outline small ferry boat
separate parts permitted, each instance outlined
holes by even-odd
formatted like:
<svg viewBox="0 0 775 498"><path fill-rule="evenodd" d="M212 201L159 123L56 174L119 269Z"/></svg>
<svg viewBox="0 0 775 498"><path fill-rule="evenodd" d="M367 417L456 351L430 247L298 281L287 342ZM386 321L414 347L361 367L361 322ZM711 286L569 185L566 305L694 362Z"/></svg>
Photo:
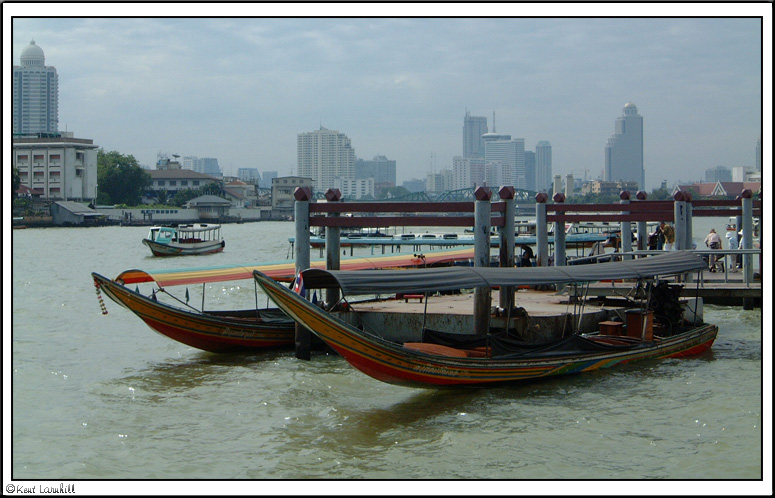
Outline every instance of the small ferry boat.
<svg viewBox="0 0 775 498"><path fill-rule="evenodd" d="M154 256L194 255L215 253L223 251L225 244L220 232L221 226L217 224L189 224L174 226L152 226L147 237L141 242L150 248Z"/></svg>

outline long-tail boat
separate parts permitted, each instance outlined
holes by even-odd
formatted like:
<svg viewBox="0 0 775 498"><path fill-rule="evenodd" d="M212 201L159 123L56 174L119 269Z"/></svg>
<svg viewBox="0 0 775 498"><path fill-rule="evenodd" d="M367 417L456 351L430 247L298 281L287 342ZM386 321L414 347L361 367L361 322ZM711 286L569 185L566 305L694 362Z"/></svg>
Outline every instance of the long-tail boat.
<svg viewBox="0 0 775 498"><path fill-rule="evenodd" d="M294 341L294 322L277 308L258 308L257 301L254 309L204 311L204 284L253 279L253 271L258 270L280 282L293 282L295 275L294 263L289 261L255 265L233 265L149 271L135 269L125 270L113 280L94 272L92 276L103 314L108 314L101 296L102 291L112 300L133 312L151 328L161 334L192 347L218 353L252 350L273 347L291 346ZM429 266L464 261L474 257L472 248L416 254L347 258L342 259L340 267L349 271L366 269ZM181 297L171 294L169 287L203 285L203 301L200 310L194 307ZM151 283L154 288L146 295L141 293L138 284ZM312 261L312 267L325 268L325 261Z"/></svg>
<svg viewBox="0 0 775 498"><path fill-rule="evenodd" d="M687 321L682 313L666 327L655 328L647 308L635 311L644 322L611 327L613 334L603 327L591 333L578 333L540 344L530 344L503 333L472 334L468 331L447 331L454 334L424 331L422 343L396 343L345 321L256 270L253 277L280 309L319 337L355 368L376 379L393 384L416 387L476 386L510 383L551 376L589 371L639 360L696 355L710 348L718 333L717 326L700 322L695 308L692 321ZM487 267L449 267L406 271L384 270L349 272L310 269L300 273L306 289L339 288L343 296L361 294L412 293L428 297L431 293L483 287L559 284L581 284L605 280L631 279L659 286L658 276L678 275L704 269L705 263L697 255L681 252L673 252L662 255L625 261L568 267L495 268Z"/></svg>

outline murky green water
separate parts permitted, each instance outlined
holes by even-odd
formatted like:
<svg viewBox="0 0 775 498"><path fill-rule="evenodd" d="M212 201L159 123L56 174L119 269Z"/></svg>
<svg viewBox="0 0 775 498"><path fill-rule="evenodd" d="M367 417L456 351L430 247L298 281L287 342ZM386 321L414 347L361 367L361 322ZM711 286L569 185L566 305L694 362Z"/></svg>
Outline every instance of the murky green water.
<svg viewBox="0 0 775 498"><path fill-rule="evenodd" d="M154 258L140 242L148 229L123 227L14 230L13 234L12 315L13 328L4 331L4 407L11 424L11 450L13 479L73 481L84 491L106 479L137 480L469 479L574 480L580 479L755 480L763 478L762 311L706 305L706 320L720 325L719 338L710 352L699 357L640 363L609 370L548 380L522 386L479 390L417 390L382 384L353 369L339 357L316 355L310 363L295 359L291 351L221 356L198 351L156 334L131 313L105 298L109 314L102 316L89 273L95 271L111 277L126 269L200 266L285 259L293 223L225 225L226 249L223 254L173 259ZM289 492L289 487L269 488L242 482L178 483L170 491L218 491L242 484L250 493ZM236 301L252 305L253 283L218 285L210 294L225 307ZM488 483L452 485L451 492L483 493ZM515 494L561 483L512 483ZM107 493L131 490L133 483L108 483ZM612 488L619 493L648 490L645 483ZM304 492L315 493L328 489L320 482ZM724 483L708 482L709 490L723 489Z"/></svg>

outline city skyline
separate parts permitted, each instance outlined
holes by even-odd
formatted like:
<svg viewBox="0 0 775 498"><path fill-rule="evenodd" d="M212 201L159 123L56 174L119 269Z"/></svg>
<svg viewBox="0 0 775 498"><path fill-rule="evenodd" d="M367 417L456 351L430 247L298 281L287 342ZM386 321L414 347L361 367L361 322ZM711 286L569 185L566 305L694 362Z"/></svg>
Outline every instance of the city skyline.
<svg viewBox="0 0 775 498"><path fill-rule="evenodd" d="M454 166L452 157L462 155L461 124L466 113L498 119L488 127L523 140L525 151L534 151L541 140L551 144L553 174L603 177L605 146L626 101L635 102L644 120L644 164L648 191L667 180L668 184L703 178L707 168L755 165L755 142L771 140L761 124L771 127L771 105L762 105L763 83L771 89L771 69L761 49L771 50L771 32L762 34L762 20L754 18L383 18L369 19L163 18L141 19L119 18L13 18L12 40L3 53L17 65L21 51L34 38L59 76L59 126L106 149L134 155L142 165L154 165L158 151L217 159L225 175L236 175L238 168L278 171L280 175L297 174L296 137L322 126L347 135L358 160L382 156L396 162L397 184ZM686 15L665 5L628 7L607 4L605 15ZM707 5L717 15L765 15L765 9L726 8L724 3ZM503 5L504 14L526 15L526 11ZM460 15L482 15L472 5ZM204 7L192 5L195 14L208 15Z"/></svg>

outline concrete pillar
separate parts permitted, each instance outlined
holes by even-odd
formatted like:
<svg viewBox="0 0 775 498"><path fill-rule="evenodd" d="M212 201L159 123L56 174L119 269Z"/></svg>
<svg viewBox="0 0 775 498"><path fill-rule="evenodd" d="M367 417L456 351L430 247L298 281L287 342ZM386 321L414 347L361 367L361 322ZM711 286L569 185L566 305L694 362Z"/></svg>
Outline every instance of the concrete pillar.
<svg viewBox="0 0 775 498"><path fill-rule="evenodd" d="M536 202L536 261L537 266L548 266L548 228L546 203L548 199L548 193L540 192L535 196Z"/></svg>
<svg viewBox="0 0 775 498"><path fill-rule="evenodd" d="M630 221L622 221L620 225L621 239L621 253L632 252L632 227ZM626 190L620 192L620 204L627 206L630 202L630 193ZM632 256L627 256L622 259L632 259ZM629 215L629 210L621 212L625 214Z"/></svg>
<svg viewBox="0 0 775 498"><path fill-rule="evenodd" d="M333 270L340 270L340 227L326 227L325 232L326 269ZM332 305L337 302L340 297L339 288L327 289L325 302ZM325 194L327 201L332 203L341 201L341 195L340 189L328 189ZM338 217L340 213L328 213L328 217Z"/></svg>
<svg viewBox="0 0 775 498"><path fill-rule="evenodd" d="M515 188L512 186L503 186L499 191L499 196L501 200L505 202L504 225L500 233L499 256L500 266L511 268L515 267L515 217L516 213L515 194ZM502 287L500 290L500 306L507 311L513 307L514 299L514 287Z"/></svg>
<svg viewBox="0 0 775 498"><path fill-rule="evenodd" d="M685 249L692 250L693 238L693 228L692 212L693 208L692 203L692 196L691 192L686 191L688 192L684 192L684 197L686 208L686 215L685 238L685 242L686 246Z"/></svg>
<svg viewBox="0 0 775 498"><path fill-rule="evenodd" d="M636 221L636 233L637 231L636 240L637 243L636 248L638 250L647 250L648 232L647 221ZM638 191L636 194L636 199L639 201L643 201L647 200L647 193L643 191Z"/></svg>
<svg viewBox="0 0 775 498"><path fill-rule="evenodd" d="M489 267L490 243L490 227L491 203L492 191L486 187L479 187L474 191L475 201L474 267ZM474 334L486 335L489 331L489 324L491 301L491 289L487 287L476 287L474 293Z"/></svg>
<svg viewBox="0 0 775 498"><path fill-rule="evenodd" d="M554 266L566 266L566 252L565 229L565 225L564 221L554 221ZM561 193L556 193L553 197L554 203L564 203L566 197Z"/></svg>
<svg viewBox="0 0 775 498"><path fill-rule="evenodd" d="M686 244L686 209L685 196L682 191L677 191L674 196L674 227L675 237L674 250L683 250L687 249Z"/></svg>
<svg viewBox="0 0 775 498"><path fill-rule="evenodd" d="M294 192L295 204L294 203L295 225L295 245L294 249L295 257L295 269L297 274L301 271L310 267L310 236L309 203L312 197L312 193L310 187L297 187ZM295 326L295 354L298 359L310 360L311 356L311 332L297 323Z"/></svg>
<svg viewBox="0 0 775 498"><path fill-rule="evenodd" d="M744 189L741 195L742 211L742 229L743 233L742 238L743 244L742 249L753 249L753 197L751 189ZM753 254L743 254L743 265L744 279L747 285L753 280Z"/></svg>

